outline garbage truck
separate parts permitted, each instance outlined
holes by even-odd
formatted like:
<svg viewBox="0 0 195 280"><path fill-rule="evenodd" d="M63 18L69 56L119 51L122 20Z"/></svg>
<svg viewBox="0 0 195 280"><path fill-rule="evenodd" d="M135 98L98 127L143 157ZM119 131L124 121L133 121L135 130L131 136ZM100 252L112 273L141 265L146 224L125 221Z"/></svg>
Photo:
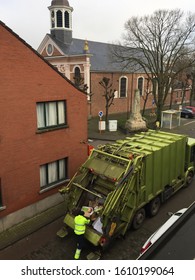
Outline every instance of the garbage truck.
<svg viewBox="0 0 195 280"><path fill-rule="evenodd" d="M58 236L66 236L71 229L74 229L74 222L75 214L78 209L82 209L91 221L86 227L85 237L90 243L103 249L107 248L113 239L120 236L124 236L128 229L139 229L143 223L146 216L155 216L158 212L161 205L164 202L181 188L190 184L194 175L195 153L195 139L183 135L154 130L149 130L146 132L140 132L124 139L98 146L98 148L93 150L87 159L78 170L70 181L67 186L61 188L59 191L66 199L67 209L64 220L64 227L57 232Z"/></svg>

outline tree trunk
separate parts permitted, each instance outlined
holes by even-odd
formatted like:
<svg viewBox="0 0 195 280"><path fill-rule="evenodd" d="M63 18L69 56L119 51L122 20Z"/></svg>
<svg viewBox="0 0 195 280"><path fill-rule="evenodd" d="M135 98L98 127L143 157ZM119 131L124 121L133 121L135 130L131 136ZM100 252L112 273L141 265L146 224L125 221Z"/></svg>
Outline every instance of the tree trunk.
<svg viewBox="0 0 195 280"><path fill-rule="evenodd" d="M173 91L171 91L170 96L170 102L169 109L172 109L173 95Z"/></svg>
<svg viewBox="0 0 195 280"><path fill-rule="evenodd" d="M106 112L105 117L106 129L108 126L108 117L109 113L108 115L109 111L109 107L107 105L106 108Z"/></svg>

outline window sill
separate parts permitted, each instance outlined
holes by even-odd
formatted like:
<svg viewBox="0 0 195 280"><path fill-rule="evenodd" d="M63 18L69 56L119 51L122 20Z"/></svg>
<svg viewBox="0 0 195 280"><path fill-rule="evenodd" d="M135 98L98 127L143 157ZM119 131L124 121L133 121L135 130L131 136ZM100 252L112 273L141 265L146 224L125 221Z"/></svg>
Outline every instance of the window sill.
<svg viewBox="0 0 195 280"><path fill-rule="evenodd" d="M43 133L57 130L66 128L70 128L69 127L68 125L61 125L63 126L58 126L47 128L39 129L35 132L38 134L39 134Z"/></svg>
<svg viewBox="0 0 195 280"><path fill-rule="evenodd" d="M58 187L64 184L64 183L68 183L70 180L71 179L66 179L66 180L59 182L50 186L46 187L43 189L39 191L39 195L40 194L44 193L50 190L56 188L54 187Z"/></svg>

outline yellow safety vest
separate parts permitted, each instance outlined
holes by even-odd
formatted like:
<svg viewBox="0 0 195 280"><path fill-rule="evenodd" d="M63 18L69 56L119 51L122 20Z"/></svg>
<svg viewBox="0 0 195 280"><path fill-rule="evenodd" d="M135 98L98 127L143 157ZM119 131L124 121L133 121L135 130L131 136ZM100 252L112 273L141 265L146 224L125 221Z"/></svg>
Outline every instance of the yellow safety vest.
<svg viewBox="0 0 195 280"><path fill-rule="evenodd" d="M74 230L75 234L80 235L85 233L86 228L86 224L89 224L90 222L90 220L85 218L85 217L81 215L77 215L79 216L76 216L74 220L75 224L75 228Z"/></svg>

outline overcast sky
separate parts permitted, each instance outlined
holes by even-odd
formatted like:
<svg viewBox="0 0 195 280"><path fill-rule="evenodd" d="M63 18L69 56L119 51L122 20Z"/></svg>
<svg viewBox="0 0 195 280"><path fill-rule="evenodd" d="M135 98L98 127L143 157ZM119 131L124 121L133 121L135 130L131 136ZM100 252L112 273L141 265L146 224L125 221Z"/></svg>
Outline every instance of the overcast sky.
<svg viewBox="0 0 195 280"><path fill-rule="evenodd" d="M158 9L174 9L178 8L186 12L190 11L195 13L195 0L140 0L136 1L130 0L69 0L69 5L74 8L73 15L73 37L76 38L92 40L92 41L107 42L111 43L120 40L124 31L124 23L132 16L138 16L151 14ZM37 49L47 32L50 33L50 16L48 8L51 4L51 0L0 0L0 20L4 22L9 27L23 39L34 48Z"/></svg>

